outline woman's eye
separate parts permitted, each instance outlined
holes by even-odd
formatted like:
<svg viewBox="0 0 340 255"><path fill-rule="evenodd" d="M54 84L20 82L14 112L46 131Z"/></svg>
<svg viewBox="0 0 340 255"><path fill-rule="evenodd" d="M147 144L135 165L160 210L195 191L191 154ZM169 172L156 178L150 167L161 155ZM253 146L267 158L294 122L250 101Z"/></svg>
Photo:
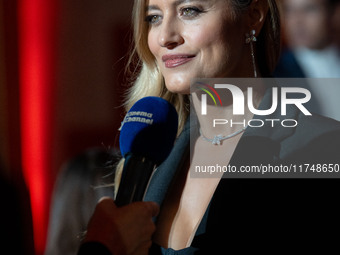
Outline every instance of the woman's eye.
<svg viewBox="0 0 340 255"><path fill-rule="evenodd" d="M190 17L195 17L199 15L199 14L203 12L203 11L196 7L185 7L187 8L182 8L180 11L181 16Z"/></svg>
<svg viewBox="0 0 340 255"><path fill-rule="evenodd" d="M157 23L161 20L161 16L157 15L150 15L146 17L145 20L147 22L150 24L155 24Z"/></svg>

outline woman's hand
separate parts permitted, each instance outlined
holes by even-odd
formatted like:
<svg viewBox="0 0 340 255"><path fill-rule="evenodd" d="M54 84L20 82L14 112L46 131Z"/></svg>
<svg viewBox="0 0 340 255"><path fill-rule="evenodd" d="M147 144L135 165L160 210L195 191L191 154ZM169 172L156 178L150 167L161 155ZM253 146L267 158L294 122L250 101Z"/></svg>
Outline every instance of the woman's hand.
<svg viewBox="0 0 340 255"><path fill-rule="evenodd" d="M153 202L135 202L123 207L117 207L112 199L107 197L104 197L99 201L89 222L86 236L83 242L98 242L104 245L115 255L146 255L152 243L151 238L155 230L155 226L151 218L158 214L159 210L159 206Z"/></svg>

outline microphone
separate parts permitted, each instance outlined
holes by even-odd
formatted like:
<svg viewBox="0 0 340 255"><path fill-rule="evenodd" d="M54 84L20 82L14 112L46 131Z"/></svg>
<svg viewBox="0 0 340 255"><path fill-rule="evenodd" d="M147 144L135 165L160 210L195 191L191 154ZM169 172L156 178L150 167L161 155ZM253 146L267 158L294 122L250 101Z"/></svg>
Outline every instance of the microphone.
<svg viewBox="0 0 340 255"><path fill-rule="evenodd" d="M144 97L135 103L126 115L122 123L119 140L121 153L125 159L121 180L115 203L119 206L123 206L135 201L141 201L143 197L150 178L155 168L159 165L167 158L171 151L175 141L178 128L178 116L175 107L167 101L159 97Z"/></svg>

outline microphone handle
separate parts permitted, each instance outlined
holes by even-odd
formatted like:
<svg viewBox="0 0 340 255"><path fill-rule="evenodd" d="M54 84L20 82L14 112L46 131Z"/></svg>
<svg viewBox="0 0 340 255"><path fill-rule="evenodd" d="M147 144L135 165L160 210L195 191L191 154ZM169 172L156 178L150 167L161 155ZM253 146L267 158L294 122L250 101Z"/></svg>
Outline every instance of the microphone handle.
<svg viewBox="0 0 340 255"><path fill-rule="evenodd" d="M123 170L121 180L115 202L118 207L126 205L136 201L142 201L150 178L152 174L155 167L155 163L149 159L144 157L131 154L127 154L125 157L125 161Z"/></svg>

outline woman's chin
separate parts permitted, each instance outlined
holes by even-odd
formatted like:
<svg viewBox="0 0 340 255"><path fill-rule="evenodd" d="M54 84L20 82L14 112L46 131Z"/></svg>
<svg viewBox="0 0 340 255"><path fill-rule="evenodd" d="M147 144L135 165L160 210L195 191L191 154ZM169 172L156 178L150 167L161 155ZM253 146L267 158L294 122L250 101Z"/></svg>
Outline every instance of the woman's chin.
<svg viewBox="0 0 340 255"><path fill-rule="evenodd" d="M190 87L181 87L175 86L177 87L169 87L167 86L168 91L169 91L176 94L181 94L185 95L186 94L190 94Z"/></svg>
<svg viewBox="0 0 340 255"><path fill-rule="evenodd" d="M168 81L170 82L165 81L166 86L167 90L168 90L173 93L182 94L190 94L190 79L189 79L184 82L183 80L177 79L176 80Z"/></svg>

